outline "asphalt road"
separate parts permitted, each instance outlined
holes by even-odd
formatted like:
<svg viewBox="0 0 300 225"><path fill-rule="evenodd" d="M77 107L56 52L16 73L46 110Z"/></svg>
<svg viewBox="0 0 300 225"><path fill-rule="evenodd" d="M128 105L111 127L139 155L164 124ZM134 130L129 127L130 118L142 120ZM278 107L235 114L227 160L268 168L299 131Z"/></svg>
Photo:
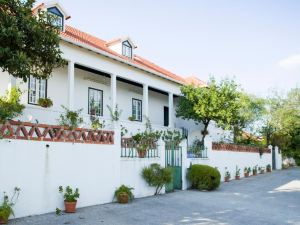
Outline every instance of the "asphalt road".
<svg viewBox="0 0 300 225"><path fill-rule="evenodd" d="M287 169L289 170L276 171L266 174L227 183L222 183L221 187L216 191L210 192L188 191L180 191L168 194L134 200L131 204L123 205L115 203L83 208L78 210L77 214L66 214L61 216L57 216L53 213L44 215L24 218L10 221L9 224L18 225L62 225L66 224L79 225L211 225L215 224L222 225L226 224L239 225L282 225L287 224L300 225L300 168Z"/></svg>

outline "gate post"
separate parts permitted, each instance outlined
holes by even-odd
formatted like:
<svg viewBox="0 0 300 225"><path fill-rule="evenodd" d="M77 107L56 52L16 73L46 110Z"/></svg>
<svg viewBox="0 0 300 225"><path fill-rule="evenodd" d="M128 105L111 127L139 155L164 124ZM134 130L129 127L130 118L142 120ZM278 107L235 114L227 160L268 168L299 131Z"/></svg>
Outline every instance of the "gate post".
<svg viewBox="0 0 300 225"><path fill-rule="evenodd" d="M160 165L165 168L166 167L165 163L166 165L165 158L165 143L161 138L158 142L158 149L160 160Z"/></svg>
<svg viewBox="0 0 300 225"><path fill-rule="evenodd" d="M182 177L182 190L186 190L188 185L187 184L186 173L187 175L187 170L189 167L190 166L187 159L187 141L185 138L180 144L180 146L182 150L182 175L181 173Z"/></svg>
<svg viewBox="0 0 300 225"><path fill-rule="evenodd" d="M282 169L282 156L281 154L278 146L275 146L276 161L276 169L280 169L278 170Z"/></svg>

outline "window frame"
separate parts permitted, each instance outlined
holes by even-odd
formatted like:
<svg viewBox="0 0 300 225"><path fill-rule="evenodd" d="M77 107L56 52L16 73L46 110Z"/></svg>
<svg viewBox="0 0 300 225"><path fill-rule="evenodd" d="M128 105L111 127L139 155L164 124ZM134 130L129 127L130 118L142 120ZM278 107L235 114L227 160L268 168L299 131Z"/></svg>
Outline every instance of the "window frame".
<svg viewBox="0 0 300 225"><path fill-rule="evenodd" d="M61 26L55 26L61 29L62 32L64 29L64 16L62 12L55 6L54 6L52 7L47 8L47 12L56 16L61 17L62 21L62 22ZM59 12L54 12L50 10L53 9L55 9Z"/></svg>
<svg viewBox="0 0 300 225"><path fill-rule="evenodd" d="M37 103L31 103L30 100L30 79L31 81L32 76L31 75L28 79L28 96L27 103L31 105L35 105L38 106L39 104L38 105L38 101L40 98L40 92L38 88L36 91ZM48 79L44 79L32 77L35 78L37 80L35 81L45 80L45 98L49 97L48 96ZM37 97L37 93L38 91L38 95ZM40 83L39 86L37 87L40 87Z"/></svg>
<svg viewBox="0 0 300 225"><path fill-rule="evenodd" d="M142 122L143 118L142 119L143 115L142 109L143 110L142 100L134 98L132 98L132 116L134 119L134 121ZM134 101L142 103L141 104L141 108L140 113L141 111L140 119L136 119L133 114L133 111Z"/></svg>
<svg viewBox="0 0 300 225"><path fill-rule="evenodd" d="M101 112L98 116L97 114L93 116L102 117L103 117L103 112L104 114L103 109L103 104L104 94L103 90L90 87L88 87L88 115L92 115L90 113L90 90L98 91L101 92L102 97L101 102L101 110L100 110Z"/></svg>
<svg viewBox="0 0 300 225"><path fill-rule="evenodd" d="M133 47L132 46L128 40L124 41L122 43L122 55L129 58L132 58L133 51ZM125 49L128 48L130 48L130 56L129 56L124 53L126 53ZM127 44L128 42L128 46Z"/></svg>

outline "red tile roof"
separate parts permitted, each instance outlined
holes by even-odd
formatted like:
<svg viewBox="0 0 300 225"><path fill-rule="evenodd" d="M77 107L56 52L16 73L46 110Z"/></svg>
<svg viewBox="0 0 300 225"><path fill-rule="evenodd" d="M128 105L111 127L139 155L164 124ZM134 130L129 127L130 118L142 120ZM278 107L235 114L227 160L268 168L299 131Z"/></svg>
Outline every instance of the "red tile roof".
<svg viewBox="0 0 300 225"><path fill-rule="evenodd" d="M190 77L186 79L167 70L153 63L148 60L136 55L131 59L122 55L119 54L108 47L111 43L119 40L121 39L116 39L112 41L107 42L103 40L84 32L70 26L66 25L65 27L65 31L61 33L62 36L70 39L76 42L78 42L86 44L90 46L101 50L127 61L139 66L145 67L146 69L150 69L162 74L171 79L183 84L190 84L192 83L201 86L202 86L206 83L199 79L195 77L194 76L191 83L191 77Z"/></svg>
<svg viewBox="0 0 300 225"><path fill-rule="evenodd" d="M195 77L191 77L185 78L175 74L139 56L135 55L131 59L120 54L107 47L120 40L120 38L115 39L110 41L105 41L101 39L79 30L70 26L66 25L65 27L65 31L61 32L61 36L76 42L85 44L103 51L121 59L131 63L140 67L144 67L146 70L149 69L157 72L181 84L192 84L201 86L205 86L206 83ZM43 8L46 4L42 3L32 9L33 14L36 14L38 10Z"/></svg>

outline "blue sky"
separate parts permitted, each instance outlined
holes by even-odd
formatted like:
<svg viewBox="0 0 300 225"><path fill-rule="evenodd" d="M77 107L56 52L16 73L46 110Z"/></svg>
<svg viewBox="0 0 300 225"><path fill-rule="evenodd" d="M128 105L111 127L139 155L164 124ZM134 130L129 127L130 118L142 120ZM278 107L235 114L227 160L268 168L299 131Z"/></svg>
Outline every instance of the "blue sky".
<svg viewBox="0 0 300 225"><path fill-rule="evenodd" d="M130 0L124 1L118 0L87 0L83 1L61 0L62 5L72 17L68 22L68 24L106 40L128 35L135 41L138 47L136 53L181 76L195 75L204 80L208 79L209 75L213 75L219 79L227 76L231 77L235 76L236 80L247 91L260 95L266 95L271 88L277 88L287 90L300 84L300 1L296 0L204 0Z"/></svg>

